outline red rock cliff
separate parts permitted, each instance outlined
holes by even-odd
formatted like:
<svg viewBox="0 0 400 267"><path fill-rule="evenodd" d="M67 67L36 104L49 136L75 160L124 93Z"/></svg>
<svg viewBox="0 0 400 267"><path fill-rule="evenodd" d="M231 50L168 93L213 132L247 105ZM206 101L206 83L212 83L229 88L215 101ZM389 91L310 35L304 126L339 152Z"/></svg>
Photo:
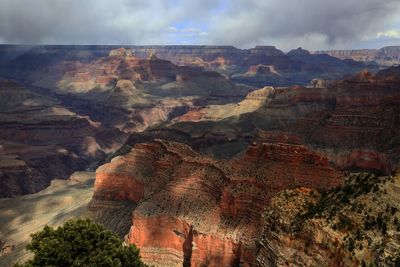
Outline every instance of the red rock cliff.
<svg viewBox="0 0 400 267"><path fill-rule="evenodd" d="M128 242L137 244L141 250L142 257L147 263L156 265L213 266L231 266L239 262L246 266L254 266L256 253L256 237L259 232L262 212L273 195L282 189L301 186L312 187L318 189L327 189L341 184L341 173L330 166L327 159L304 146L299 145L264 143L254 143L243 156L230 160L218 161L198 154L183 144L158 140L150 143L136 145L128 154L114 158L111 162L97 169L94 200L129 200L139 204L133 212L131 229L127 237Z"/></svg>

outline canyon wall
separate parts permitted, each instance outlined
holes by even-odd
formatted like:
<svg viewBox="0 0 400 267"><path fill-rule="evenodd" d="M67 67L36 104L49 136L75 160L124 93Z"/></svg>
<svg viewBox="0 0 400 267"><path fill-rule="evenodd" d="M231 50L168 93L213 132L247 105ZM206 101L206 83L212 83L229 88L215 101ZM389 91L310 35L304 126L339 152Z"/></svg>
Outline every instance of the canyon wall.
<svg viewBox="0 0 400 267"><path fill-rule="evenodd" d="M320 190L334 187L342 184L342 174L330 166L326 158L303 146L297 145L262 143L254 143L243 156L229 160L215 160L197 153L187 146L179 143L157 140L149 143L138 143L125 155L116 157L110 162L98 168L96 175L95 190L93 202L108 200L115 201L130 201L137 204L132 215L132 225L126 240L139 246L143 258L147 263L159 266L173 266L177 265L192 266L231 266L240 262L246 266L255 265L256 245L256 237L259 233L262 212L273 195L284 188L302 186L312 187Z"/></svg>
<svg viewBox="0 0 400 267"><path fill-rule="evenodd" d="M371 62L375 62L384 66L389 66L396 65L400 63L400 46L387 46L389 47L384 47L380 49L367 49L345 50L338 50L316 51L312 53L319 54L325 54L342 59L351 59L356 61Z"/></svg>
<svg viewBox="0 0 400 267"><path fill-rule="evenodd" d="M0 197L11 197L17 195L37 192L49 185L51 180L55 178L67 179L73 171L89 168L96 162L104 158L105 154L117 148L124 143L126 136L116 129L105 129L98 123L92 121L87 117L81 116L65 108L54 98L40 95L29 90L14 81L2 80L0 84L0 177Z"/></svg>
<svg viewBox="0 0 400 267"><path fill-rule="evenodd" d="M232 46L124 46L131 54L141 59L146 59L153 55L161 59L170 61L176 65L198 67L208 70L216 71L233 81L246 84L250 86L260 87L272 85L277 86L287 86L293 84L308 84L313 78L334 79L339 79L346 75L354 74L366 68L375 73L379 69L377 65L349 60L343 60L324 54L312 54L303 49L296 49L286 54L273 46L258 46L248 49L239 49ZM112 46L19 46L1 45L0 50L0 59L4 59L0 64L0 75L10 78L15 78L23 76L29 81L36 81L47 82L57 80L62 77L64 73L74 67L74 61L86 63L100 59L107 56L109 52L117 50L121 47ZM96 82L106 83L111 81L109 77L100 77ZM80 79L88 79L87 73L81 72ZM121 56L121 54L113 52L112 56ZM144 79L139 74L135 79ZM183 76L176 76L177 80L181 80ZM49 74L57 78L49 78Z"/></svg>

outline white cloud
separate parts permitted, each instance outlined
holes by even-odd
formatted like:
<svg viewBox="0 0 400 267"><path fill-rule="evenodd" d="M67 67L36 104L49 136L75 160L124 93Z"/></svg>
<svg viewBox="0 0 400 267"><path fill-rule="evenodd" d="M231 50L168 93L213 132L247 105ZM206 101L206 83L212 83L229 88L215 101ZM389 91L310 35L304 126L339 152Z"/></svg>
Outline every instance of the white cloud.
<svg viewBox="0 0 400 267"><path fill-rule="evenodd" d="M208 33L199 28L189 27L184 27L179 29L175 26L171 26L170 28L169 26L169 32L172 39L174 39L175 43L182 44L190 44L194 42L195 41L199 41L201 40L208 35Z"/></svg>
<svg viewBox="0 0 400 267"><path fill-rule="evenodd" d="M376 38L387 38L400 39L400 30L386 30L388 31L379 32L377 33Z"/></svg>
<svg viewBox="0 0 400 267"><path fill-rule="evenodd" d="M169 32L178 32L178 29L177 28L173 26L169 26L168 29Z"/></svg>

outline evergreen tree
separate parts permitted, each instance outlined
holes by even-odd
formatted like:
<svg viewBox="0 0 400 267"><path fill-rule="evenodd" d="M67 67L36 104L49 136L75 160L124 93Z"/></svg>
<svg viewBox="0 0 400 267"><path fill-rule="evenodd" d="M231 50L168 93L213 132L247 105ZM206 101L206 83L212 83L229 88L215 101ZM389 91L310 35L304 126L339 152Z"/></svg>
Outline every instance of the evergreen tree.
<svg viewBox="0 0 400 267"><path fill-rule="evenodd" d="M21 265L16 263L15 267L41 267L45 266L64 267L76 266L99 267L142 267L147 266L140 260L139 250L135 245L123 246L122 241L119 237L99 224L93 223L89 219L69 220L64 225L54 229L46 225L43 230L31 235L32 239L31 243L26 248L34 253L33 259Z"/></svg>

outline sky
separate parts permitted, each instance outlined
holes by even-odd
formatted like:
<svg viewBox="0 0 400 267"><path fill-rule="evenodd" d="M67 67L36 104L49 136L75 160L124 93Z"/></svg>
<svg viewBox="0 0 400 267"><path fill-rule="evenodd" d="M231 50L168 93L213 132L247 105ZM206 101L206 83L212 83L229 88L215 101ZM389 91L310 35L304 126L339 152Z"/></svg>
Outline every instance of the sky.
<svg viewBox="0 0 400 267"><path fill-rule="evenodd" d="M0 0L0 43L7 44L86 44L131 45L231 45L241 48L249 48L258 45L272 45L284 51L299 47L312 50L369 48L378 48L390 45L400 45L400 0Z"/></svg>

